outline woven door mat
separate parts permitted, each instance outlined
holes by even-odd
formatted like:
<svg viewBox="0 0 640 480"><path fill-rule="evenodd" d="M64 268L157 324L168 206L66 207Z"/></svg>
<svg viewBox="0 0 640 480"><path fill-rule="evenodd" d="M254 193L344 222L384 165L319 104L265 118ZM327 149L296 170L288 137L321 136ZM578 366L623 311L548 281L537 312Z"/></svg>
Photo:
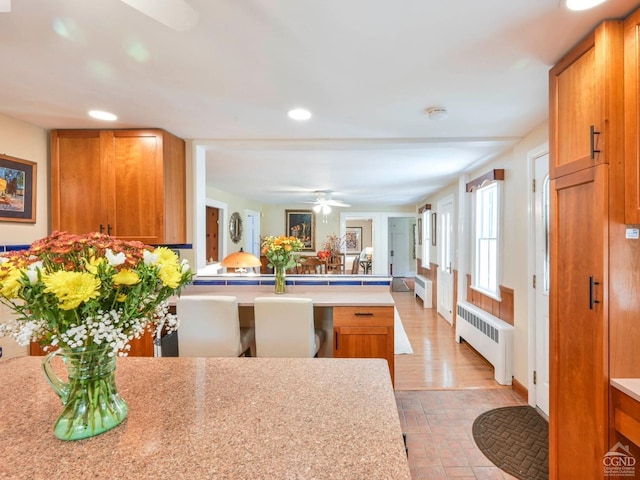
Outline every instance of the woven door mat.
<svg viewBox="0 0 640 480"><path fill-rule="evenodd" d="M548 479L549 475L548 454L548 422L533 408L529 406L517 406L500 408L488 411L477 417L473 424L473 437L478 447L491 462L504 471L522 480L531 480Z"/></svg>

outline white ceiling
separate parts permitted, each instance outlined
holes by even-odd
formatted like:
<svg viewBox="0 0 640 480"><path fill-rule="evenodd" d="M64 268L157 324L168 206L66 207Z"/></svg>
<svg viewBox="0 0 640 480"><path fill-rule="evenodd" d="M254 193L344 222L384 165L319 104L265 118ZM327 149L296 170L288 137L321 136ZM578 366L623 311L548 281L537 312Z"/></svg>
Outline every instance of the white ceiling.
<svg viewBox="0 0 640 480"><path fill-rule="evenodd" d="M570 12L557 0L165 0L167 4L187 3L193 10L180 31L172 29L118 0L13 0L11 12L0 15L0 113L46 128L106 128L104 123L86 117L89 108L113 111L120 119L107 128L160 127L207 148L207 183L267 203L295 203L314 200L316 190L333 190L335 198L354 205L412 205L453 180L460 172L494 158L548 118L548 68L603 19L622 17L640 5L634 0L610 0L588 12ZM310 121L298 123L286 118L286 110L301 105L314 112ZM428 119L425 110L433 106L446 106L449 118L436 122ZM169 19L181 21L177 11L169 10Z"/></svg>

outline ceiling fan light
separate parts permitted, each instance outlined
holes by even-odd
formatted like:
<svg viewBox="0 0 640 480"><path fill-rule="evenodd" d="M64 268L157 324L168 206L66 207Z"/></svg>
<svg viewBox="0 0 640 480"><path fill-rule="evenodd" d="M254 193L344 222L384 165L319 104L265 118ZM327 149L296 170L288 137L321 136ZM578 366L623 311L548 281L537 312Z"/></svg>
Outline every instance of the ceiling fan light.
<svg viewBox="0 0 640 480"><path fill-rule="evenodd" d="M322 205L320 204L318 204L313 206L313 209L315 213L320 213L321 209L322 211Z"/></svg>
<svg viewBox="0 0 640 480"><path fill-rule="evenodd" d="M586 10L594 7L602 3L607 0L567 0L566 5L568 9L576 11Z"/></svg>
<svg viewBox="0 0 640 480"><path fill-rule="evenodd" d="M331 212L331 208L330 206L325 204L325 205L322 206L322 213L325 214L325 215L330 213Z"/></svg>

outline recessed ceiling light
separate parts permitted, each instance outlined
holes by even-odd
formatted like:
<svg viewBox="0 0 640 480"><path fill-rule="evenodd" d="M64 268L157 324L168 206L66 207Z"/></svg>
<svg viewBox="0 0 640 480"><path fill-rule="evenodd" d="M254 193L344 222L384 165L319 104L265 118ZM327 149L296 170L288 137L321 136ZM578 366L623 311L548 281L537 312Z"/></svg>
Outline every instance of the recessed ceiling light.
<svg viewBox="0 0 640 480"><path fill-rule="evenodd" d="M103 111L97 110L92 110L87 113L92 117L100 120L109 121L113 121L117 120L117 116L111 113Z"/></svg>
<svg viewBox="0 0 640 480"><path fill-rule="evenodd" d="M294 108L296 109L289 110L287 114L291 119L297 120L301 121L310 119L311 117L311 113L310 111L303 108Z"/></svg>
<svg viewBox="0 0 640 480"><path fill-rule="evenodd" d="M592 8L602 3L607 0L567 0L566 3L568 9L576 11L585 10Z"/></svg>

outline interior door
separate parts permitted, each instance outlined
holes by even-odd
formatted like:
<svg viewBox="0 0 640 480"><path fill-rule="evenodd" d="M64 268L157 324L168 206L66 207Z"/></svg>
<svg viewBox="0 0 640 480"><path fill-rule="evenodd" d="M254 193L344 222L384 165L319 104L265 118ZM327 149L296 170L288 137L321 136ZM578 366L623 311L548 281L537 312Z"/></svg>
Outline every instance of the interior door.
<svg viewBox="0 0 640 480"><path fill-rule="evenodd" d="M550 382L549 373L549 305L550 274L549 269L549 202L550 198L549 161L549 156L546 154L535 159L535 182L536 188L534 194L535 242L535 318L536 352L535 380L536 406L549 416L549 386Z"/></svg>
<svg viewBox="0 0 640 480"><path fill-rule="evenodd" d="M402 218L389 218L389 246L390 274L396 277L401 277L408 276L410 272L408 234L409 223L408 219Z"/></svg>
<svg viewBox="0 0 640 480"><path fill-rule="evenodd" d="M453 259L453 221L454 201L452 195L438 203L437 215L433 224L436 230L435 235L437 239L438 263L438 280L437 293L438 303L437 312L451 324L453 324L453 282L453 267L452 263Z"/></svg>
<svg viewBox="0 0 640 480"><path fill-rule="evenodd" d="M220 260L219 255L219 220L220 212L218 208L206 206L206 259L207 263L211 263Z"/></svg>
<svg viewBox="0 0 640 480"><path fill-rule="evenodd" d="M260 230L260 214L259 212L247 210L246 215L247 221L246 229L245 251L251 253L260 259L261 253Z"/></svg>

